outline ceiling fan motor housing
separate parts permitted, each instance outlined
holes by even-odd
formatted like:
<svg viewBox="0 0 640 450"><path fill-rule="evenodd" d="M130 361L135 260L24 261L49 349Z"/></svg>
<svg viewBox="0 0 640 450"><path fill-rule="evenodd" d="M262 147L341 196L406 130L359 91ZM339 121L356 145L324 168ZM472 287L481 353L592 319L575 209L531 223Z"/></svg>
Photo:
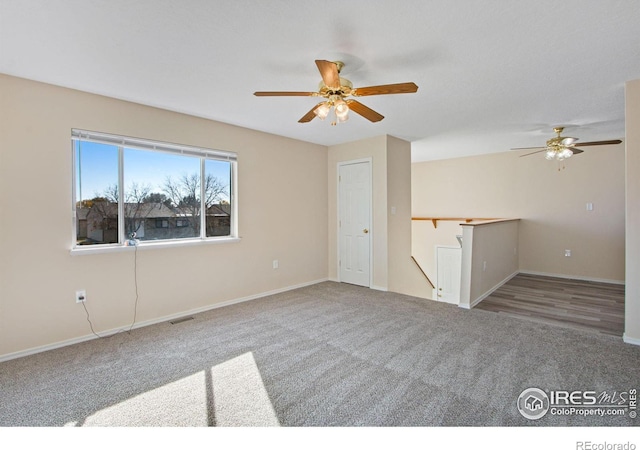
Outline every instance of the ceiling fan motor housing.
<svg viewBox="0 0 640 450"><path fill-rule="evenodd" d="M320 81L318 91L320 95L327 98L334 95L338 95L344 97L351 95L353 90L353 85L351 81L347 79L340 77L340 87L336 89L328 87L324 82L325 81Z"/></svg>

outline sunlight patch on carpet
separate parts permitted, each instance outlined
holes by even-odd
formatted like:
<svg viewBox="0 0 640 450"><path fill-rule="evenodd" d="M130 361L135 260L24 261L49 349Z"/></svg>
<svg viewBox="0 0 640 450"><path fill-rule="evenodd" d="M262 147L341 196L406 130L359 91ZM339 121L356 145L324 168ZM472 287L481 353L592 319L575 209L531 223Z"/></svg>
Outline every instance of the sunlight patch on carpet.
<svg viewBox="0 0 640 450"><path fill-rule="evenodd" d="M206 426L210 425L232 427L238 426L261 427L280 426L279 422L252 353L248 352L212 367L209 374L202 371L140 394L103 409L87 417L82 426Z"/></svg>
<svg viewBox="0 0 640 450"><path fill-rule="evenodd" d="M265 426L280 426L279 421L269 397L258 368L252 353L248 352L230 360L212 367L211 371L213 388L215 418L217 426L248 426L252 427Z"/></svg>
<svg viewBox="0 0 640 450"><path fill-rule="evenodd" d="M84 426L207 426L208 422L207 409L207 400L205 380L205 373L202 371L155 389L145 392L99 411L88 417L84 422Z"/></svg>

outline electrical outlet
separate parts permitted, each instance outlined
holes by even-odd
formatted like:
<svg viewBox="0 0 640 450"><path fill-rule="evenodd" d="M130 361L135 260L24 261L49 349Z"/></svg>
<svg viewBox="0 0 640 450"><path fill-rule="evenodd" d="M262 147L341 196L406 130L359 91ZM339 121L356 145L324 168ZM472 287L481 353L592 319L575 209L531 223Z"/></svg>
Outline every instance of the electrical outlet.
<svg viewBox="0 0 640 450"><path fill-rule="evenodd" d="M75 294L76 303L81 303L86 301L86 291L84 290L77 290Z"/></svg>
<svg viewBox="0 0 640 450"><path fill-rule="evenodd" d="M273 269L278 269L279 267L279 262L276 258L274 261L273 259Z"/></svg>
<svg viewBox="0 0 640 450"><path fill-rule="evenodd" d="M487 262L485 261L483 261L483 271L486 271L487 266Z"/></svg>
<svg viewBox="0 0 640 450"><path fill-rule="evenodd" d="M571 251L570 249L566 249L565 252L565 257L571 257Z"/></svg>

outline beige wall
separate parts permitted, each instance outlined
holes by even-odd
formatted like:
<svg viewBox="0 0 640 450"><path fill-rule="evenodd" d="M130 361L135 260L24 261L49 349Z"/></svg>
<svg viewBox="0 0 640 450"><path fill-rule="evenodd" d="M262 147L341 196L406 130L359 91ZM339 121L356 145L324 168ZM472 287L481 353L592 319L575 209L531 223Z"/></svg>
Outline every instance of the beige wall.
<svg viewBox="0 0 640 450"><path fill-rule="evenodd" d="M519 269L523 271L579 278L620 282L625 281L624 264L624 145L588 147L585 152L568 160L561 171L556 163L545 160L541 154L520 158L524 152L506 152L481 156L412 164L412 208L414 216L439 216L501 218L521 218L519 229ZM424 229L414 225L413 248L415 252L424 252ZM594 211L586 211L586 202L594 203ZM570 259L564 256L565 248L573 251ZM434 257L422 256L428 261Z"/></svg>
<svg viewBox="0 0 640 450"><path fill-rule="evenodd" d="M453 221L438 221L436 228L431 221L421 220L414 220L412 223L412 254L422 269L427 275L433 284L435 285L437 281L437 275L436 246L460 247L460 243L455 236L462 235L462 227L459 220ZM434 293L429 285L426 293L429 298L434 299Z"/></svg>
<svg viewBox="0 0 640 450"><path fill-rule="evenodd" d="M586 147L584 153L571 158L566 164L566 169L558 171L557 164L547 161L542 157L529 156L518 160L519 188L519 217L523 218L520 224L520 270L622 282L625 280L624 257L625 233L624 178L624 144L612 146ZM570 249L572 253L570 259L564 256L564 249ZM593 211L586 211L587 202L593 203Z"/></svg>
<svg viewBox="0 0 640 450"><path fill-rule="evenodd" d="M474 306L511 278L518 273L518 259L516 251L518 246L519 220L500 221L475 225L471 224L463 224L462 251L462 269L460 299L460 306L468 309Z"/></svg>
<svg viewBox="0 0 640 450"><path fill-rule="evenodd" d="M132 252L71 256L71 127L238 152L239 165L239 243L155 249L140 248L137 257L139 295L137 324L328 278L337 279L337 162L370 157L373 163L373 210L374 248L373 287L427 297L431 292L410 259L410 247L424 245L417 239L410 246L410 215L520 217L519 262L521 270L597 279L624 280L624 151L618 146L591 148L568 162L565 170L557 171L555 165L537 157L519 158L516 152L415 164L409 169L409 143L385 136L327 148L172 112L0 75L0 330L0 357L90 336L83 307L75 303L74 291L87 289L87 303L96 332L130 326L135 298ZM627 236L627 338L640 339L639 239ZM638 130L627 128L627 230L639 228L640 152ZM638 123L640 112L640 82L627 85L627 123ZM571 248L575 256L565 260L563 248ZM594 202L594 211L586 213L584 203ZM279 259L280 269L272 270L272 259Z"/></svg>
<svg viewBox="0 0 640 450"><path fill-rule="evenodd" d="M424 298L429 298L431 294L431 288L411 259L411 166L411 147L409 142L393 137L387 136L387 178L388 200L387 210L388 216L388 239L389 273L388 290Z"/></svg>
<svg viewBox="0 0 640 450"><path fill-rule="evenodd" d="M640 345L640 233L640 173L640 80L636 80L626 83L626 213L626 267L625 340Z"/></svg>
<svg viewBox="0 0 640 450"><path fill-rule="evenodd" d="M414 217L499 218L512 217L514 205L518 202L517 193L512 187L518 183L517 173L513 169L516 155L492 154L479 157L460 158L412 164L412 213ZM455 236L463 234L459 221L439 221L435 229L431 221L413 221L412 230L412 253L435 285L436 281L436 262L435 245L456 246L460 245Z"/></svg>
<svg viewBox="0 0 640 450"><path fill-rule="evenodd" d="M337 191L337 169L340 162L371 158L372 164L372 201L373 205L372 244L372 288L420 296L419 288L415 289L418 273L418 269L412 265L410 249L411 238L410 203L411 194L410 143L387 135L329 147L328 158L328 179L329 201L328 226L329 232L329 279L338 280ZM396 210L396 214L391 214L392 205Z"/></svg>
<svg viewBox="0 0 640 450"><path fill-rule="evenodd" d="M163 110L6 76L0 75L0 317L0 356L89 336L90 332L82 305L75 303L74 294L77 289L87 289L87 305L96 331L111 330L131 325L135 297L133 252L71 256L72 232L71 202L72 174L70 134L72 128L77 128L238 152L239 242L156 249L140 248L137 255L139 301L136 318L139 323L327 278L327 171L317 169L326 166L328 148ZM272 259L279 259L279 270L272 269Z"/></svg>
<svg viewBox="0 0 640 450"><path fill-rule="evenodd" d="M373 222L371 226L372 240L372 287L386 290L388 285L387 256L387 225L386 206L387 202L386 159L386 136L377 137L329 147L327 168L329 209L327 217L328 237L328 267L329 279L338 281L338 249L337 216L338 196L337 183L338 163L343 162L371 158L372 168L372 214Z"/></svg>

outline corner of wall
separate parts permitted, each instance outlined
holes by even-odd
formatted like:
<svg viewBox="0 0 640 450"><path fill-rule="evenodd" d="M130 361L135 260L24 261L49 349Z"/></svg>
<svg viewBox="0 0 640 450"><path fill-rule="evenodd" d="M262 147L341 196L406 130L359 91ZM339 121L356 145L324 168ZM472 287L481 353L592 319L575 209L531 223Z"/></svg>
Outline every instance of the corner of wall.
<svg viewBox="0 0 640 450"><path fill-rule="evenodd" d="M640 79L626 82L625 99L625 120L626 124L625 137L626 204L625 235L625 277L626 281L625 298L625 342L640 344L640 236L638 232L640 228L640 129L637 125L640 121Z"/></svg>

